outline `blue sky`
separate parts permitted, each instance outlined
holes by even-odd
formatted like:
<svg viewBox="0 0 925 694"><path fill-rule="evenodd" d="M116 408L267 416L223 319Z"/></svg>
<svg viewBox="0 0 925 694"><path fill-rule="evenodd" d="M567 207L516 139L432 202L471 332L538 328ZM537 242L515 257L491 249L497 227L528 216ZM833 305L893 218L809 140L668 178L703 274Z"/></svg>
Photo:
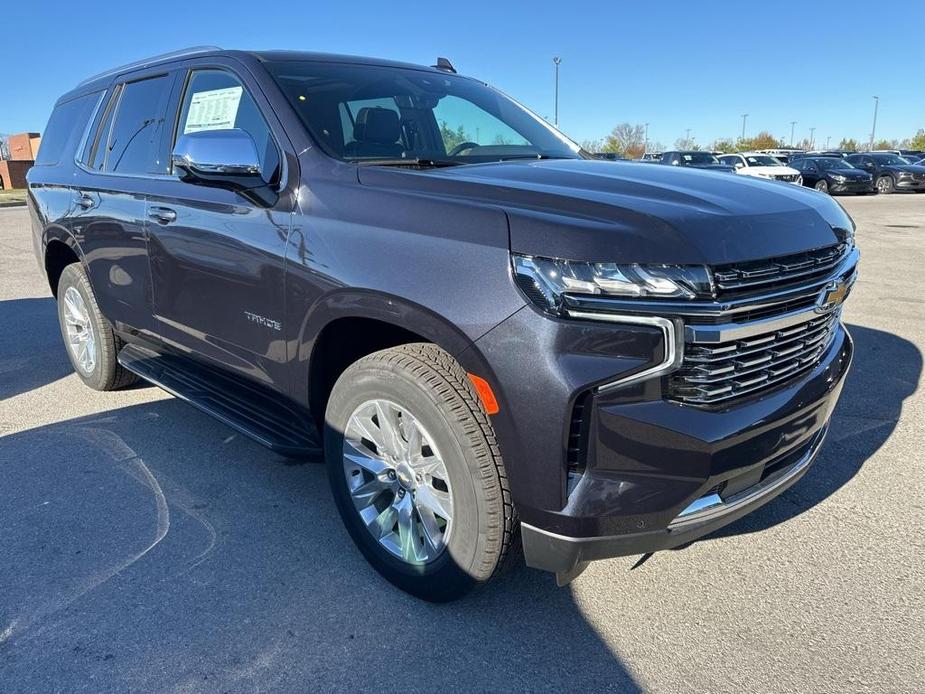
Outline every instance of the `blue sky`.
<svg viewBox="0 0 925 694"><path fill-rule="evenodd" d="M212 44L235 48L288 48L368 55L431 64L438 55L449 57L460 72L486 79L551 120L553 115L553 55L561 56L559 121L562 129L575 140L602 138L617 122L650 123L649 138L670 146L689 129L700 144L741 133L741 114L748 112L747 133L765 130L790 140L790 121L796 120L796 139L807 137L814 126L817 145L846 136L866 141L870 132L874 94L881 97L877 138L908 138L925 125L925 2L841 2L837 3L720 1L700 3L665 0L658 2L434 2L251 3L159 0L155 2L13 2L4 4L0 37L4 59L0 96L0 133L43 129L54 100L86 76L135 59L189 45Z"/></svg>

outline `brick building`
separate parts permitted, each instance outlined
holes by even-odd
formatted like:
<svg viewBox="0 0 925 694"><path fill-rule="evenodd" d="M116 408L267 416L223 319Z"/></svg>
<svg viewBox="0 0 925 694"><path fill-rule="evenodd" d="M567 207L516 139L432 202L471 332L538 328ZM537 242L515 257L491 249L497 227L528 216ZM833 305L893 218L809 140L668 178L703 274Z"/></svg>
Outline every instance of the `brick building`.
<svg viewBox="0 0 925 694"><path fill-rule="evenodd" d="M8 137L9 160L0 161L0 189L26 188L26 173L33 164L36 157L41 138L39 133L19 133Z"/></svg>

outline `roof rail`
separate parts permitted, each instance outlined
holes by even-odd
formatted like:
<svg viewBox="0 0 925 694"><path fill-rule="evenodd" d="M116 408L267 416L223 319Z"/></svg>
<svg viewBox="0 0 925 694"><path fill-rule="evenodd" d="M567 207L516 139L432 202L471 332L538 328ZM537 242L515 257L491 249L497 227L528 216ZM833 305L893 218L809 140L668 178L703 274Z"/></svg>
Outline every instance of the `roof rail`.
<svg viewBox="0 0 925 694"><path fill-rule="evenodd" d="M220 50L222 49L218 46L202 45L177 50L153 56L117 67L92 76L80 82L77 86L80 87L105 77L113 75L132 69L141 68L154 63L168 59L186 57L198 54Z"/></svg>

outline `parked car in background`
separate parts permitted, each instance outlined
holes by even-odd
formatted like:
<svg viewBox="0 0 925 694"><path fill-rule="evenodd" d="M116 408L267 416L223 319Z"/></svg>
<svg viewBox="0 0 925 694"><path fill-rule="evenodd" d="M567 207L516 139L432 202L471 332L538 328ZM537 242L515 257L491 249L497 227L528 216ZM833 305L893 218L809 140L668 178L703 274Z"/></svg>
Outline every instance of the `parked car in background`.
<svg viewBox="0 0 925 694"><path fill-rule="evenodd" d="M799 171L783 164L773 156L754 152L743 152L734 154L727 154L719 157L719 161L723 164L733 166L739 174L803 185Z"/></svg>
<svg viewBox="0 0 925 694"><path fill-rule="evenodd" d="M622 154L611 152L599 152L597 153L593 153L593 157L597 159L612 161L617 161L626 159Z"/></svg>
<svg viewBox="0 0 925 694"><path fill-rule="evenodd" d="M917 153L909 153L907 154L903 154L902 158L912 164L920 165L919 163L925 158L925 154Z"/></svg>
<svg viewBox="0 0 925 694"><path fill-rule="evenodd" d="M831 194L849 193L862 194L869 194L877 192L872 175L851 165L848 161L840 157L804 157L796 160L791 165L801 173L803 185Z"/></svg>
<svg viewBox="0 0 925 694"><path fill-rule="evenodd" d="M784 164L787 165L792 157L805 154L803 150L792 148L778 148L776 149L763 149L755 150L759 153L764 154L769 154L773 156Z"/></svg>
<svg viewBox="0 0 925 694"><path fill-rule="evenodd" d="M719 171L733 172L736 170L731 166L722 164L712 152L700 151L669 151L662 154L660 159L660 163L665 165L678 166Z"/></svg>
<svg viewBox="0 0 925 694"><path fill-rule="evenodd" d="M897 191L925 191L925 166L912 164L896 154L871 152L851 155L846 160L852 165L869 173L873 176L877 189L880 193L887 194Z"/></svg>
<svg viewBox="0 0 925 694"><path fill-rule="evenodd" d="M655 163L659 162L662 156L662 152L645 152L640 159L640 161Z"/></svg>

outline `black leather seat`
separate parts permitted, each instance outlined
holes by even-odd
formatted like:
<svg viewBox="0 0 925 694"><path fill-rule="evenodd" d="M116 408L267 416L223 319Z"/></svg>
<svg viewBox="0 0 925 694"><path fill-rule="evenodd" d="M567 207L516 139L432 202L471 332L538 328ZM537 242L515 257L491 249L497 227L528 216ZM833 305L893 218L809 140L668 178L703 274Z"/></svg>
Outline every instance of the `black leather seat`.
<svg viewBox="0 0 925 694"><path fill-rule="evenodd" d="M395 111L379 107L372 108L364 107L358 112L353 130L354 142L347 143L345 147L345 156L349 158L371 157L400 158L404 149L403 145L398 142L401 134L401 128L399 116Z"/></svg>

